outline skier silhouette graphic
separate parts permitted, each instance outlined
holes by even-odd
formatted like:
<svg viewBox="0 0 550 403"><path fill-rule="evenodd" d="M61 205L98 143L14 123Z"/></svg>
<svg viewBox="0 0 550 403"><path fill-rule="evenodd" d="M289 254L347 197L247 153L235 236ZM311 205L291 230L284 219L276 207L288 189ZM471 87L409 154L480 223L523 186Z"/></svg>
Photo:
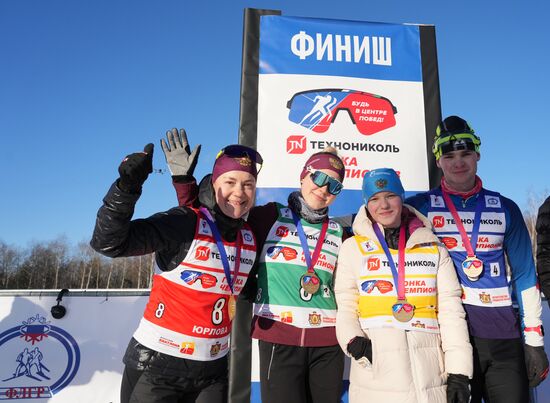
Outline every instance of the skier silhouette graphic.
<svg viewBox="0 0 550 403"><path fill-rule="evenodd" d="M337 103L337 99L329 94L323 96L319 95L315 96L313 102L315 102L310 112L307 113L299 124L305 126L309 125L311 126L324 119L328 116L330 117L332 115L331 108Z"/></svg>
<svg viewBox="0 0 550 403"><path fill-rule="evenodd" d="M42 352L36 346L30 353L27 347L17 356L16 361L18 364L14 372L12 377L2 380L5 381L24 376L40 381L46 379L50 379L44 372L43 370L50 371L42 362L43 356Z"/></svg>

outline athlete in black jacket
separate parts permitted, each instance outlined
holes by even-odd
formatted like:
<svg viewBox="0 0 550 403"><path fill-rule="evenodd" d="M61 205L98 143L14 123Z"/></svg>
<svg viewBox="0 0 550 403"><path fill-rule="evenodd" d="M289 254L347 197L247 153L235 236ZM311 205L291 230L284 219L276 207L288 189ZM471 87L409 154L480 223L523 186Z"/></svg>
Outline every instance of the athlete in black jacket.
<svg viewBox="0 0 550 403"><path fill-rule="evenodd" d="M121 402L173 403L180 402L225 402L227 398L227 350L227 345L210 350L210 357L203 359L179 339L178 333L168 326L164 332L162 321L175 314L176 327L184 327L186 304L193 305L197 300L178 301L173 299L182 294L195 296L209 303L208 291L217 299L214 309L218 314L232 316L228 309L230 295L224 295L219 286L224 280L213 272L207 273L199 267L189 271L189 255L197 257L197 234L202 234L197 219L210 216L212 234L217 227L222 238L217 250L226 250L227 256L239 255L239 248L250 257L250 262L241 265L241 273L234 269L232 278L245 278L252 265L255 254L253 248L244 251L246 240L236 242L237 235L249 231L242 217L253 206L257 171L255 163L248 159L248 154L257 156L256 151L238 146L230 152L221 152L214 165L214 179L203 185L199 194L199 206L206 209L201 211L185 207L177 207L144 219L132 220L135 205L140 196L142 186L152 169L153 144L145 146L144 152L131 154L124 159L119 168L119 179L111 186L98 213L91 245L95 250L109 257L134 256L155 252L157 270L155 274L150 299L140 326L129 344L123 360L125 365L121 389ZM208 268L221 266L215 253L208 257ZM155 318L158 298L162 303L162 313ZM203 311L194 312L196 319L204 319ZM212 237L200 235L202 245ZM209 309L206 321L210 321L211 305L200 309ZM230 327L230 321L224 320L222 326ZM236 295L240 291L241 285L234 287ZM184 337L194 336L189 332L183 332ZM136 340L138 333L144 340ZM210 241L211 249L217 246ZM139 333L145 322L144 330ZM238 155L244 151L247 155ZM207 283L205 276L210 276Z"/></svg>

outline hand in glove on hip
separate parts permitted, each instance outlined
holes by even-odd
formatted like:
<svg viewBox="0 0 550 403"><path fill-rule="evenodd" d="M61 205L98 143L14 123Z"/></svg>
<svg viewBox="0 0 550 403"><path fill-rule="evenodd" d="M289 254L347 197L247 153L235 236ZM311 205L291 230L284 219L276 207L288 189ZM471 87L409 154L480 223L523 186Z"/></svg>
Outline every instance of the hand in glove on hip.
<svg viewBox="0 0 550 403"><path fill-rule="evenodd" d="M143 184L146 180L148 176L152 171L152 162L154 146L151 142L144 147L143 152L135 153L128 155L121 163L118 169L120 177L118 181L118 185L121 190L131 193L139 193Z"/></svg>
<svg viewBox="0 0 550 403"><path fill-rule="evenodd" d="M347 349L349 353L354 359L359 360L363 357L367 358L369 362L373 363L372 362L372 344L371 340L365 337L358 336L353 338L348 344Z"/></svg>
<svg viewBox="0 0 550 403"><path fill-rule="evenodd" d="M447 403L468 403L470 398L469 380L467 376L460 374L449 374L447 381Z"/></svg>
<svg viewBox="0 0 550 403"><path fill-rule="evenodd" d="M537 386L545 379L548 374L549 368L549 363L543 346L537 347L526 345L524 347L527 372L530 387L533 388Z"/></svg>
<svg viewBox="0 0 550 403"><path fill-rule="evenodd" d="M166 133L167 141L161 138L161 146L165 156L167 164L172 176L193 176L194 170L197 164L201 148L200 144L196 146L192 152L191 152L186 133L184 129L177 130L175 127Z"/></svg>

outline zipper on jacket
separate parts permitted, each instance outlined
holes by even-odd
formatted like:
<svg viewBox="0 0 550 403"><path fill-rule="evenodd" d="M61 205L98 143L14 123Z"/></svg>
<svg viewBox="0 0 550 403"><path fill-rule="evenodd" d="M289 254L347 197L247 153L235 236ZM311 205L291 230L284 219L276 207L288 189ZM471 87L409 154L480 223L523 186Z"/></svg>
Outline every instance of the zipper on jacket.
<svg viewBox="0 0 550 403"><path fill-rule="evenodd" d="M275 345L274 343L272 346L272 350L269 364L267 376L267 380L271 379L270 378L271 367L273 362L274 357Z"/></svg>
<svg viewBox="0 0 550 403"><path fill-rule="evenodd" d="M477 194L472 195L469 197L465 199L463 198L461 198L462 202L462 207L465 208L466 208L468 202L472 197L476 197L479 196L479 193L475 193Z"/></svg>

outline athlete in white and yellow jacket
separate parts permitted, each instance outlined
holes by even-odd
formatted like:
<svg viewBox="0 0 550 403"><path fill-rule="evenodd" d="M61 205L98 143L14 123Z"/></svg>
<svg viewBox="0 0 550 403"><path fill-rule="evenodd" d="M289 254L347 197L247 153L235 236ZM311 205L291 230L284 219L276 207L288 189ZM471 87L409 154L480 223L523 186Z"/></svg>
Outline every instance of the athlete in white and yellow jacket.
<svg viewBox="0 0 550 403"><path fill-rule="evenodd" d="M338 340L345 353L352 357L349 394L350 403L362 401L375 402L468 402L469 394L468 379L473 375L472 351L461 301L461 291L452 262L445 248L433 233L429 222L413 208L403 204L403 188L397 174L391 169L382 168L370 172L365 176L363 187L365 205L361 206L353 224L355 236L346 240L340 250L335 286L338 308L336 328Z"/></svg>

